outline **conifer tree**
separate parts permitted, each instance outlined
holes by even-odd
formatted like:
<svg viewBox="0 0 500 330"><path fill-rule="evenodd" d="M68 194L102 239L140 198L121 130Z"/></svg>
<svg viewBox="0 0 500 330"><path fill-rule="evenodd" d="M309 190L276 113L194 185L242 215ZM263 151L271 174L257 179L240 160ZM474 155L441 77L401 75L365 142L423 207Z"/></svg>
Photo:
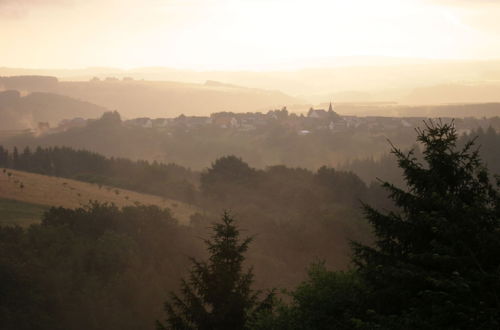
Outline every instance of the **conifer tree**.
<svg viewBox="0 0 500 330"><path fill-rule="evenodd" d="M355 244L355 259L361 275L370 288L370 312L376 322L384 328L395 329L500 329L500 196L498 189L500 182L497 176L496 186L490 182L491 178L478 156L473 140L460 149L456 146L457 134L454 125L431 121L426 123L425 129L418 131L418 141L423 144L424 165L415 158L412 152L406 153L394 148L393 152L397 157L399 165L403 170L408 189L401 189L389 183L383 183L399 211L381 212L367 205L364 207L369 221L374 227L376 238L375 247Z"/></svg>
<svg viewBox="0 0 500 330"><path fill-rule="evenodd" d="M17 147L14 147L13 151L12 162L12 166L13 168L17 168L19 165L19 153Z"/></svg>
<svg viewBox="0 0 500 330"><path fill-rule="evenodd" d="M214 224L212 238L205 241L210 256L208 262L199 261L192 259L193 266L188 280L181 280L181 296L171 292L171 300L165 303L165 309L167 316L165 325L157 321L157 329L199 329L203 330L222 329L243 329L246 323L254 314L271 304L273 293L268 294L264 300L260 301L258 297L260 292L250 289L253 282L253 273L251 268L245 271L243 268L244 256L252 239L248 238L240 240L240 233L233 218L225 211L221 223Z"/></svg>
<svg viewBox="0 0 500 330"><path fill-rule="evenodd" d="M3 146L0 146L0 166L5 167L9 166L8 165L8 161L9 159L8 150L4 148L3 147Z"/></svg>

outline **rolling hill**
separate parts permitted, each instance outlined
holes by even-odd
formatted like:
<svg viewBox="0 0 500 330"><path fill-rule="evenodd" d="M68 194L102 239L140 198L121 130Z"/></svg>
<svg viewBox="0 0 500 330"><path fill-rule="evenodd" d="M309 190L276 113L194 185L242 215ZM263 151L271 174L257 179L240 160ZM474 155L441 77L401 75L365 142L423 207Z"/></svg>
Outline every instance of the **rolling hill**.
<svg viewBox="0 0 500 330"><path fill-rule="evenodd" d="M107 108L111 110L117 110L126 117L174 117L181 114L200 115L207 115L214 112L225 111L243 112L254 111L266 111L270 109L301 103L301 100L276 90L240 87L242 85L226 84L212 81L191 83L170 81L157 81L135 80L128 78L120 79L109 77L103 80L95 79L88 81L60 81L54 77L30 76L20 76L18 77L0 77L0 89L14 89L29 92L35 92L52 93L90 102ZM89 118L93 115L83 116Z"/></svg>
<svg viewBox="0 0 500 330"><path fill-rule="evenodd" d="M15 87L22 86L32 91L42 87L65 90L72 95L90 92L90 89L99 85L87 86L73 81L87 81L93 77L98 77L102 80L112 76L118 79L135 78L135 84L145 79L147 84L163 81L175 81L178 86L190 87L201 86L200 82L211 80L223 82L227 85L245 86L262 90L279 90L288 95L305 100L301 103L342 102L383 102L392 101L404 104L421 105L434 104L500 102L500 59L482 60L458 60L386 57L380 56L349 56L345 57L320 57L301 60L294 64L286 65L280 69L253 71L204 71L184 70L162 67L145 67L126 70L115 68L95 68L68 70L41 70L14 68L0 68L0 75L13 77L4 78L4 85ZM92 92L93 96L104 100L108 91L104 90ZM236 108L228 109L221 105L218 111L256 111ZM148 110L155 103L148 99L143 108ZM205 99L200 110L212 104ZM290 108L297 102L285 102L280 107L286 105ZM180 105L172 103L166 103L167 108ZM29 79L15 77L20 75L29 75ZM107 105L88 98L88 100L97 104ZM46 76L57 76L62 82ZM128 86L134 85L133 81L128 81ZM196 104L199 98L195 98L192 104ZM121 112L125 109L114 107ZM109 81L117 85L118 81ZM196 114L192 109L189 114ZM129 96L130 101L136 97ZM281 61L279 66L286 64Z"/></svg>
<svg viewBox="0 0 500 330"><path fill-rule="evenodd" d="M23 225L35 221L48 206L60 206L70 208L75 208L86 204L91 200L113 203L119 206L133 205L137 203L147 205L151 204L169 208L180 223L188 224L191 215L198 211L195 207L184 203L152 195L144 194L128 190L94 184L63 178L42 175L15 170L8 169L0 171L0 223L12 223L12 214L26 214L19 218Z"/></svg>
<svg viewBox="0 0 500 330"><path fill-rule="evenodd" d="M36 128L39 122L47 122L52 126L56 125L63 119L71 119L76 117L91 118L99 117L104 112L108 110L106 108L87 102L82 101L66 96L50 93L34 92L23 96L18 90L9 90L5 91L0 91L0 130L31 129Z"/></svg>

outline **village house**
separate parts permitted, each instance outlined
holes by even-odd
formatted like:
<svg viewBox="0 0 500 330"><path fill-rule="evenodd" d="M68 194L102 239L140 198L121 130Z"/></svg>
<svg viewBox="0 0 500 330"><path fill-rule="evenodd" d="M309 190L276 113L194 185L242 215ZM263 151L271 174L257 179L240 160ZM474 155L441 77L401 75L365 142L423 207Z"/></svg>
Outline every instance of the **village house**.
<svg viewBox="0 0 500 330"><path fill-rule="evenodd" d="M342 116L342 119L345 120L346 123L348 128L356 128L360 126L361 124L361 119L356 116Z"/></svg>
<svg viewBox="0 0 500 330"><path fill-rule="evenodd" d="M308 111L307 117L313 119L318 119L327 120L327 119L335 121L339 120L342 118L332 109L334 108L332 103L330 102L329 106L328 111L327 111L323 109L316 109L310 108L309 113ZM325 124L324 127L327 127L328 124Z"/></svg>
<svg viewBox="0 0 500 330"><path fill-rule="evenodd" d="M221 128L237 128L241 125L240 124L236 118L235 114L230 112L221 112L219 113L215 113L210 116L212 124L213 124Z"/></svg>
<svg viewBox="0 0 500 330"><path fill-rule="evenodd" d="M168 127L172 119L168 118L155 118L157 119L153 119L152 123L152 127L155 128L164 128Z"/></svg>
<svg viewBox="0 0 500 330"><path fill-rule="evenodd" d="M86 119L79 117L75 117L77 118L69 119L64 119L58 124L57 129L59 131L65 131L72 128L79 127L85 127L87 123Z"/></svg>
<svg viewBox="0 0 500 330"><path fill-rule="evenodd" d="M190 117L185 117L185 123L188 128L196 128L208 125L212 123L212 119L210 117L202 116L188 116Z"/></svg>
<svg viewBox="0 0 500 330"><path fill-rule="evenodd" d="M310 108L307 115L308 118L320 119L324 119L328 118L328 113L326 110L322 109L316 109Z"/></svg>
<svg viewBox="0 0 500 330"><path fill-rule="evenodd" d="M331 121L328 127L332 132L337 132L344 131L349 127L348 125L348 121L342 118L337 120Z"/></svg>
<svg viewBox="0 0 500 330"><path fill-rule="evenodd" d="M133 127L151 128L153 127L153 123L152 119L145 117L140 117L142 118L137 118L125 121L124 123L126 126Z"/></svg>
<svg viewBox="0 0 500 330"><path fill-rule="evenodd" d="M236 114L237 118L242 126L255 128L265 126L268 122L268 116L260 112L256 112L254 113L253 113Z"/></svg>

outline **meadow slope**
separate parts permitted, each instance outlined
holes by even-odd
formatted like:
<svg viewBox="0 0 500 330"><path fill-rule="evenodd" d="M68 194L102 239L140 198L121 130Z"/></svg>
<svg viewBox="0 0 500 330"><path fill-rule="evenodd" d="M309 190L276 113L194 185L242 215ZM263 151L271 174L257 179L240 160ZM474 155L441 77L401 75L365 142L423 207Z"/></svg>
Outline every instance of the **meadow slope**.
<svg viewBox="0 0 500 330"><path fill-rule="evenodd" d="M175 217L183 224L188 224L190 216L197 211L196 207L189 205L185 203L153 195L145 194L123 189L78 181L64 178L48 176L9 169L0 170L0 199L22 202L42 206L60 206L70 208L75 208L87 204L92 200L113 203L120 207L124 206L137 204L152 205L169 208Z"/></svg>

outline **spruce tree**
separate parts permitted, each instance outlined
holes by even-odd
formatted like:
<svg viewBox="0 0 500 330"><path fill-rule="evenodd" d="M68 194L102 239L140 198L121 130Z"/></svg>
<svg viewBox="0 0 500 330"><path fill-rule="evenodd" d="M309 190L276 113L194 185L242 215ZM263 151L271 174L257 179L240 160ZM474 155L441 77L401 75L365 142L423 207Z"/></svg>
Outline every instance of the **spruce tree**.
<svg viewBox="0 0 500 330"><path fill-rule="evenodd" d="M205 241L210 256L208 262L198 261L192 258L192 269L188 280L181 280L181 296L171 292L171 300L165 303L165 309L167 316L165 325L157 321L157 329L198 329L202 330L223 329L243 329L247 321L257 312L268 306L272 300L272 292L261 302L258 297L260 292L250 289L253 282L253 273L251 268L247 270L243 270L244 255L252 239L248 237L240 241L240 232L231 216L225 211L221 223L214 224L212 238Z"/></svg>
<svg viewBox="0 0 500 330"><path fill-rule="evenodd" d="M381 212L367 205L363 206L368 219L374 227L376 238L374 246L355 244L355 261L361 274L371 291L368 313L379 328L408 329L500 329L500 195L498 189L500 183L498 177L495 185L479 157L473 139L462 148L456 146L457 134L453 124L432 121L425 123L425 129L418 131L418 141L424 146L423 163L418 161L412 152L404 153L396 148L392 148L404 173L407 188L401 189L389 183L383 183L398 210Z"/></svg>
<svg viewBox="0 0 500 330"><path fill-rule="evenodd" d="M17 147L14 147L13 151L12 162L12 168L17 169L19 165L19 153Z"/></svg>

